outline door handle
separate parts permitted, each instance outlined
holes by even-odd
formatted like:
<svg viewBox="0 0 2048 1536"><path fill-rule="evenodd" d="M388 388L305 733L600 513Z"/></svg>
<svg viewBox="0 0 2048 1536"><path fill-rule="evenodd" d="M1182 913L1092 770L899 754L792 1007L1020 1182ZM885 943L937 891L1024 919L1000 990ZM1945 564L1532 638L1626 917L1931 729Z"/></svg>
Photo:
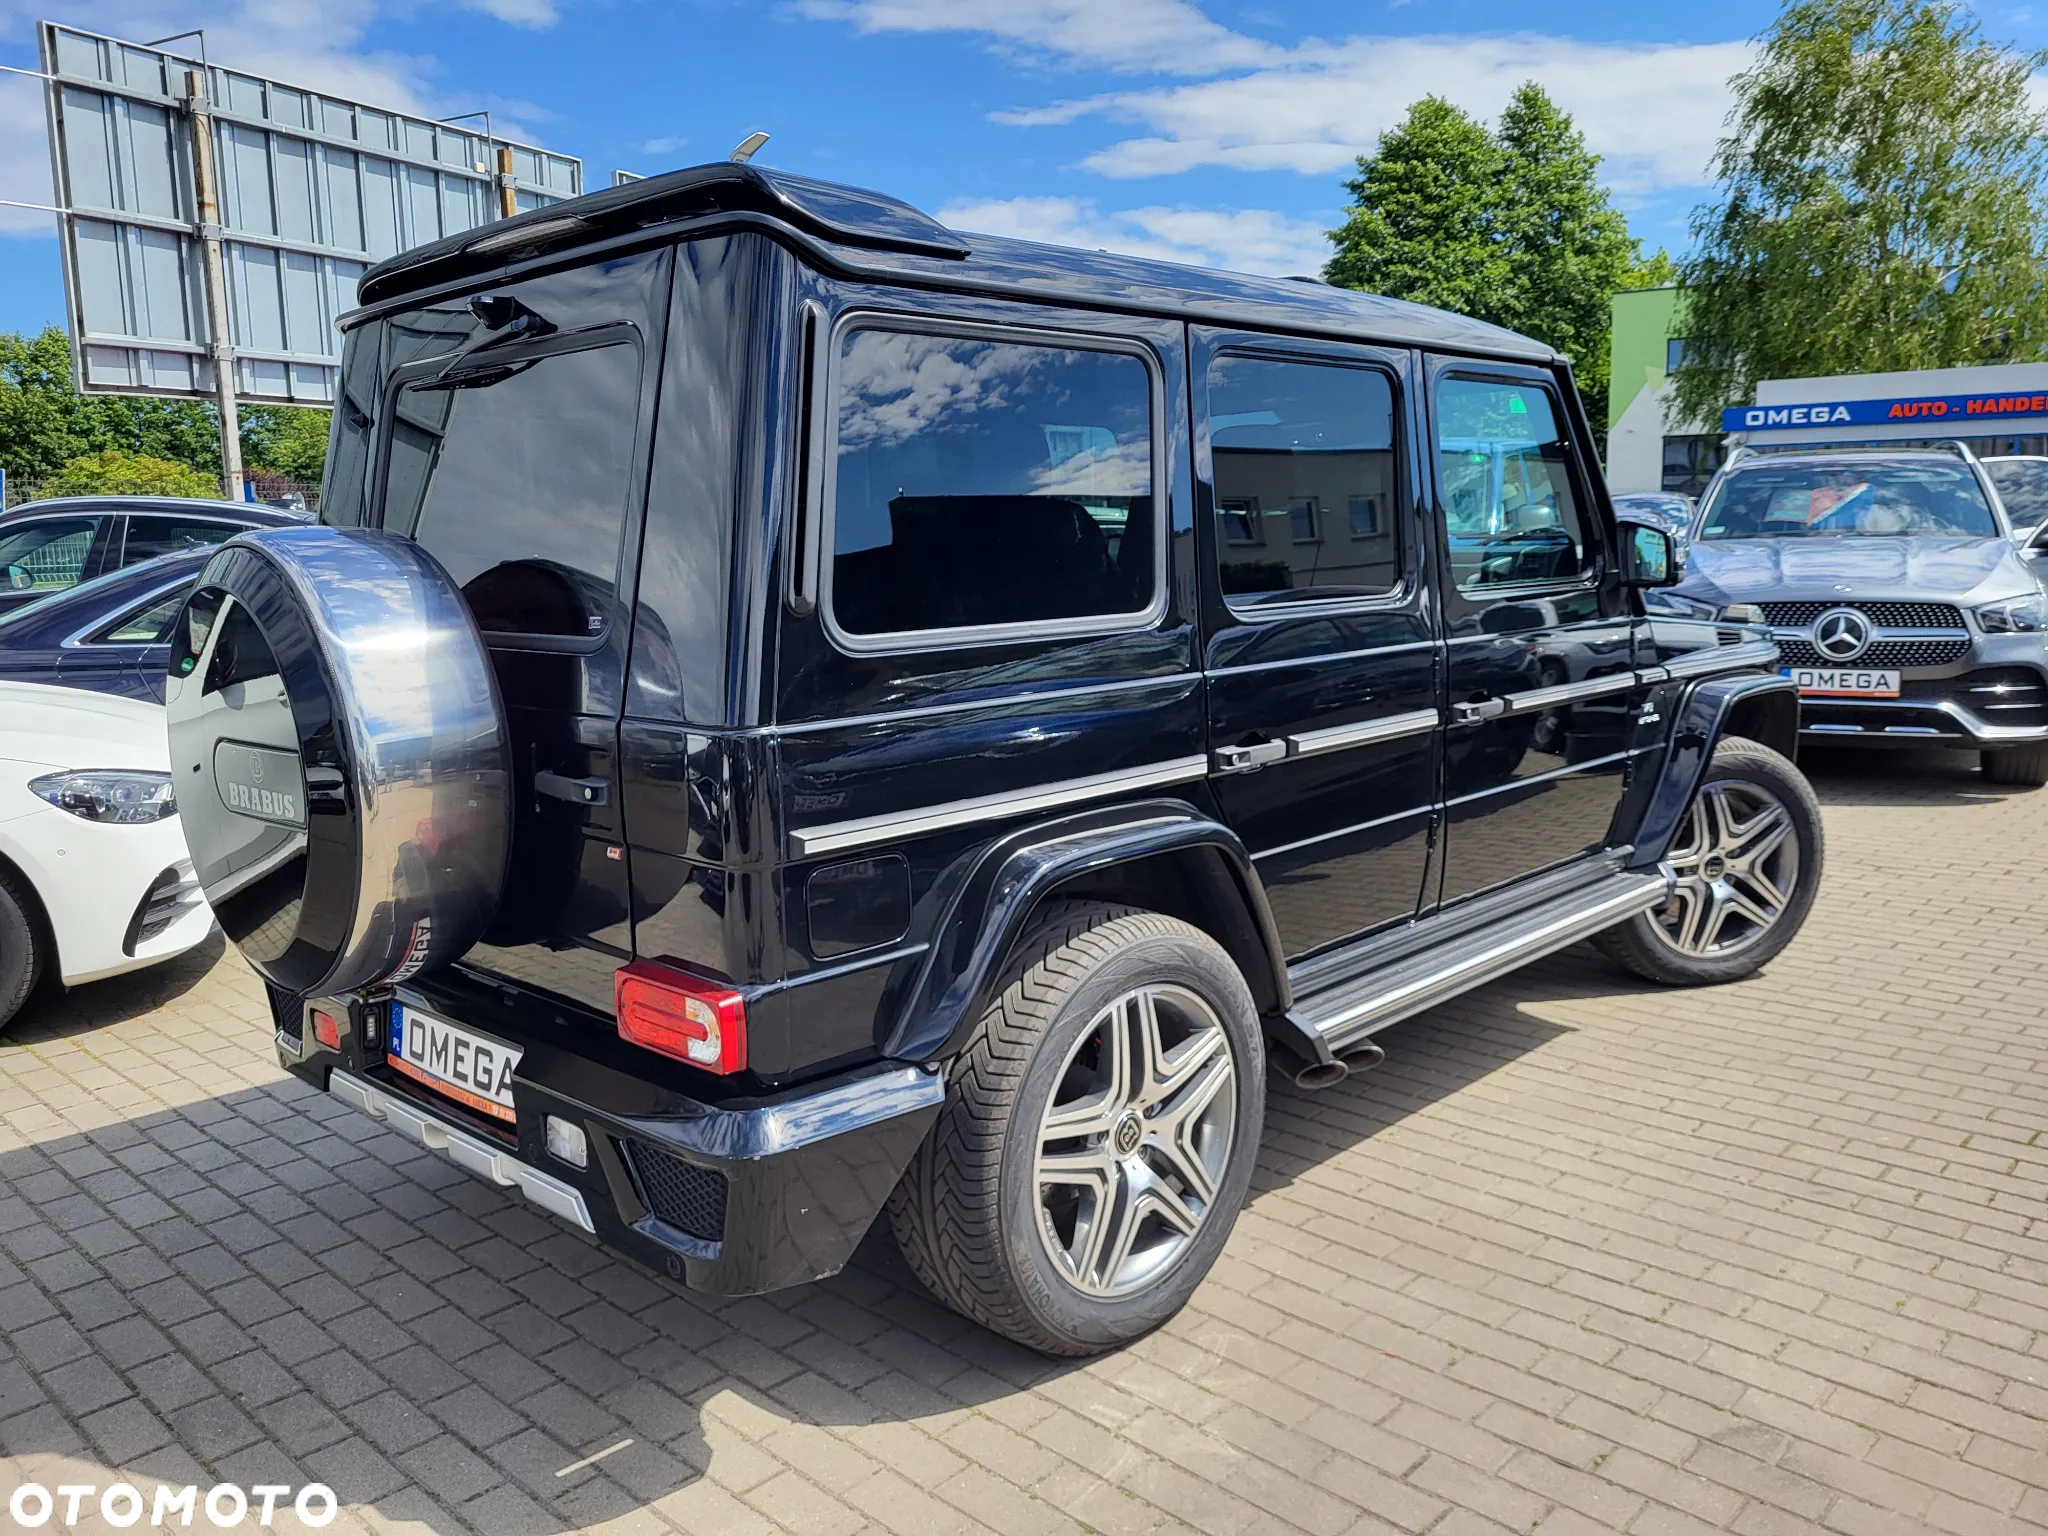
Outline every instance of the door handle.
<svg viewBox="0 0 2048 1536"><path fill-rule="evenodd" d="M1453 725L1472 725L1503 716L1508 711L1508 700L1497 697L1490 697L1482 700L1454 702L1451 707Z"/></svg>
<svg viewBox="0 0 2048 1536"><path fill-rule="evenodd" d="M1216 750L1212 755L1212 767L1217 773L1249 772L1288 756L1288 747L1286 741L1267 741L1250 744L1227 746Z"/></svg>
<svg viewBox="0 0 2048 1536"><path fill-rule="evenodd" d="M609 804L610 780L603 778L574 778L543 770L534 774L534 786L536 793L586 806L604 806Z"/></svg>

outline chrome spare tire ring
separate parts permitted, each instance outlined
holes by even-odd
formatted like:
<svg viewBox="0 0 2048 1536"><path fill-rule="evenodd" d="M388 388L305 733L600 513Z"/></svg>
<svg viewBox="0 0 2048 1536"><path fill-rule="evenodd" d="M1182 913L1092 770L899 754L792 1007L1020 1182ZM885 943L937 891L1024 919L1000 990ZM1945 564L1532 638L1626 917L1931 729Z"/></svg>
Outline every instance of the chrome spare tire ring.
<svg viewBox="0 0 2048 1536"><path fill-rule="evenodd" d="M1703 786L1663 861L1675 880L1672 895L1655 914L1655 929L1673 949L1690 956L1719 958L1755 946L1775 927L1797 895L1802 854L1789 808L1767 787L1747 780L1724 780Z"/></svg>
<svg viewBox="0 0 2048 1536"><path fill-rule="evenodd" d="M1088 1297L1118 1298L1140 1291L1170 1271L1199 1235L1213 1208L1233 1149L1237 1117L1237 1061L1227 1030L1212 1005L1187 988L1161 985L1132 988L1099 1011L1066 1056L1037 1127L1032 1185L1039 1235L1047 1256L1065 1281Z"/></svg>

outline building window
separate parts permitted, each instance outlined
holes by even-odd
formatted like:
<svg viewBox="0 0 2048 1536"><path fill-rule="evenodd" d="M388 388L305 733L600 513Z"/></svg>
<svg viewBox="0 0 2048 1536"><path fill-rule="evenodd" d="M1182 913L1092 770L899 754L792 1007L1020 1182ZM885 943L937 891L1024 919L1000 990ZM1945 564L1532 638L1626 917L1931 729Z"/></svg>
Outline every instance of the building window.
<svg viewBox="0 0 2048 1536"><path fill-rule="evenodd" d="M1698 497L1721 465L1725 454L1720 435L1665 436L1663 446L1661 486L1664 491Z"/></svg>
<svg viewBox="0 0 2048 1536"><path fill-rule="evenodd" d="M1257 498L1237 498L1223 501L1220 505L1220 519L1227 544L1238 546L1256 546L1264 543L1261 510Z"/></svg>
<svg viewBox="0 0 2048 1536"><path fill-rule="evenodd" d="M1665 369L1667 375L1676 373L1684 364L1689 343L1685 338L1667 338Z"/></svg>
<svg viewBox="0 0 2048 1536"><path fill-rule="evenodd" d="M1347 508L1350 537L1355 540L1377 537L1381 532L1378 498L1370 496L1353 496L1347 498Z"/></svg>
<svg viewBox="0 0 2048 1536"><path fill-rule="evenodd" d="M1312 498L1297 498L1291 500L1289 505L1293 542L1303 544L1319 542L1317 502Z"/></svg>

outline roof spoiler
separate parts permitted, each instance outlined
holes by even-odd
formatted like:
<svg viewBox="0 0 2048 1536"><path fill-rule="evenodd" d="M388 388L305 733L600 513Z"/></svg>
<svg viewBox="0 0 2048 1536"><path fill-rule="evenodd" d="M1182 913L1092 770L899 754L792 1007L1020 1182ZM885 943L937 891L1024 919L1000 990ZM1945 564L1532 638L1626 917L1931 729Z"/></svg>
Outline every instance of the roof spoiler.
<svg viewBox="0 0 2048 1536"><path fill-rule="evenodd" d="M650 225L723 212L761 212L831 243L959 260L971 254L961 237L911 205L877 191L813 180L743 162L722 161L652 176L526 212L401 253L371 268L359 282L358 303L365 306L474 273L486 273L549 250L590 243Z"/></svg>

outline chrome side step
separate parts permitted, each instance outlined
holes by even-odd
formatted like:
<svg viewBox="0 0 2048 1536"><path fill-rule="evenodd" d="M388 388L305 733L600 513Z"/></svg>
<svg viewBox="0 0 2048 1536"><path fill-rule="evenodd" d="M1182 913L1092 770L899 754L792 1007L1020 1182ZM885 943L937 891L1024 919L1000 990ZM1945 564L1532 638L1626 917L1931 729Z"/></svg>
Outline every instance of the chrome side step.
<svg viewBox="0 0 2048 1536"><path fill-rule="evenodd" d="M443 1153L459 1166L497 1185L517 1188L530 1201L594 1234L594 1225L582 1192L569 1184L516 1159L476 1137L446 1123L366 1081L338 1069L330 1073L329 1093L374 1119L380 1120L431 1150Z"/></svg>
<svg viewBox="0 0 2048 1536"><path fill-rule="evenodd" d="M1463 935L1442 949L1426 950L1297 1001L1289 1016L1298 1027L1321 1038L1332 1055L1343 1055L1371 1034L1665 902L1670 894L1671 878L1659 870L1614 874L1561 901L1509 917Z"/></svg>

